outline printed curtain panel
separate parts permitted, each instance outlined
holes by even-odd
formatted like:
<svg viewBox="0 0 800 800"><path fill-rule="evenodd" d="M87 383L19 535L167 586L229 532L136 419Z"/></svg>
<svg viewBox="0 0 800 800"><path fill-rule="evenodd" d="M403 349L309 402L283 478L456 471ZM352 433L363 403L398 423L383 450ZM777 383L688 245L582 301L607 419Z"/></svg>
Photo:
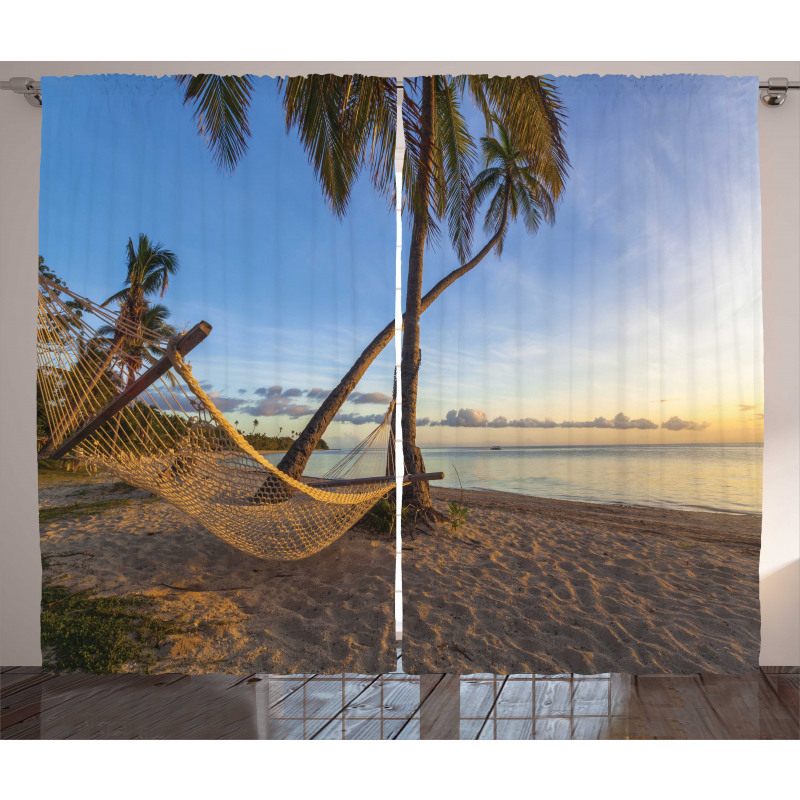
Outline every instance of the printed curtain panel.
<svg viewBox="0 0 800 800"><path fill-rule="evenodd" d="M372 673L395 669L393 507L384 499L395 483L386 478L395 353L380 348L361 370L351 370L366 344L393 319L395 230L393 207L394 83L354 77L353 83L380 96L385 149L358 165L328 128L329 75L279 81L268 78L90 76L43 79L43 138L41 175L37 415L43 572L42 645L48 670L185 672Z"/></svg>
<svg viewBox="0 0 800 800"><path fill-rule="evenodd" d="M425 77L406 81L406 95L433 119L432 173L447 201L428 211L438 230L424 230L420 203L406 213L407 310L419 292L419 352L404 341L403 415L415 422L414 449L405 442L407 470L446 473L429 495L405 489L403 667L412 673L736 673L757 668L759 649L758 574L763 426L759 187L755 79L676 75L644 78L587 76L541 81L541 108L527 93L510 91L488 109L474 78ZM466 268L427 306L425 294L462 265ZM407 130L409 154L425 148L424 128ZM473 192L459 193L459 169ZM414 334L406 311L405 337Z"/></svg>

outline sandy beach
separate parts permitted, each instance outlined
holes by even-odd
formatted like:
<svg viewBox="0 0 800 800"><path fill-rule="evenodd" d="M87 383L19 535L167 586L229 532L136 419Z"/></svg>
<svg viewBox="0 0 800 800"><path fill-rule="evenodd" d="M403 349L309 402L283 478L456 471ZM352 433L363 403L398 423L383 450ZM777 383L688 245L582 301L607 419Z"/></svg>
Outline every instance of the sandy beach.
<svg viewBox="0 0 800 800"><path fill-rule="evenodd" d="M761 517L577 503L503 493L433 489L435 503L442 512L453 498L469 508L468 522L455 532L446 527L437 534L419 533L404 538L404 670L413 673L651 673L742 672L757 666L759 639L758 564ZM93 513L65 514L40 525L46 580L104 595L145 597L154 612L182 627L154 653L156 672L378 673L394 670L393 611L393 539L359 524L329 548L306 560L282 563L259 560L229 547L171 506L112 479L59 474L59 480L42 482L39 508L90 508Z"/></svg>
<svg viewBox="0 0 800 800"><path fill-rule="evenodd" d="M434 502L442 512L451 499L469 507L468 522L455 532L444 530L438 535L419 533L404 540L404 624L403 665L406 672L585 674L601 672L653 673L742 672L757 668L760 630L758 576L761 518L757 516L680 511L547 500L503 493L464 491L433 489Z"/></svg>
<svg viewBox="0 0 800 800"><path fill-rule="evenodd" d="M62 516L40 525L41 552L48 566L43 577L75 589L90 589L100 595L143 596L156 614L179 622L186 632L172 636L154 654L156 672L380 673L396 669L393 610L394 586L394 537L377 535L360 524L324 551L304 560L284 563L261 560L231 548L170 505L109 479L59 473L56 481L40 481L40 509L97 504L96 513Z"/></svg>

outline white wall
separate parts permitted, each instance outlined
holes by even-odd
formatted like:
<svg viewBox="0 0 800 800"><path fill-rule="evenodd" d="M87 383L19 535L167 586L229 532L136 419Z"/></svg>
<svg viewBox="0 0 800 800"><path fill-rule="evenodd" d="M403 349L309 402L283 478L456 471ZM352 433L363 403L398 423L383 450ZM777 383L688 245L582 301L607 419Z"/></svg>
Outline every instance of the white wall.
<svg viewBox="0 0 800 800"><path fill-rule="evenodd" d="M10 92L0 92L0 427L0 665L40 665L39 631L40 569L37 514L36 468L34 446L36 261L38 254L38 202L41 112ZM763 529L761 563L762 665L800 665L800 327L800 91L794 91L782 108L768 109L758 103L762 189L763 270L765 374L765 443ZM414 75L430 73L550 74L617 73L640 75L684 72L800 79L800 62L218 62L149 62L0 62L0 78L107 73L167 74L209 72L224 74L302 74L320 72Z"/></svg>

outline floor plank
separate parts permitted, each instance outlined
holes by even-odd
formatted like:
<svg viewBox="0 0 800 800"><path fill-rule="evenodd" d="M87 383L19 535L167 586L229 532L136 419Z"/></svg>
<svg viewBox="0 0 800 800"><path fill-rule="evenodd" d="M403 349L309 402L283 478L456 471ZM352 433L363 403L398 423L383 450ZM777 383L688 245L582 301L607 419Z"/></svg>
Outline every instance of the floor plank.
<svg viewBox="0 0 800 800"><path fill-rule="evenodd" d="M800 739L800 671L777 668L739 675L628 676L615 674L592 676L403 675L229 675L51 675L32 668L3 668L0 677L2 739L199 739L204 738L283 739Z"/></svg>
<svg viewBox="0 0 800 800"><path fill-rule="evenodd" d="M495 705L497 716L506 718L513 717L517 718L522 717L531 718L533 710L533 688L534 680L530 677L522 679L511 677L503 684Z"/></svg>
<svg viewBox="0 0 800 800"><path fill-rule="evenodd" d="M414 715L419 706L419 679L410 676L406 679L380 679L371 685L347 708L346 715L348 719L370 717L397 718L408 718Z"/></svg>
<svg viewBox="0 0 800 800"><path fill-rule="evenodd" d="M56 676L42 674L42 680L24 687L16 686L7 694L3 692L1 725L3 738L67 738L82 730L89 734L93 720L112 729L117 722L129 718L135 703L151 697L156 689L188 680L186 675L115 675L105 676L67 673ZM161 704L152 709L152 719L142 728L143 732L155 730L148 724L157 719L169 719L169 727L175 728L175 721L168 715L169 709ZM113 697L117 704L110 709L104 707L104 702ZM172 699L175 695L174 690L165 695Z"/></svg>
<svg viewBox="0 0 800 800"><path fill-rule="evenodd" d="M533 738L533 718L529 716L524 719L520 718L514 719L492 718L485 720L478 738L482 740L528 740Z"/></svg>
<svg viewBox="0 0 800 800"><path fill-rule="evenodd" d="M37 673L9 671L0 674L0 691L5 696L9 695L12 691L17 691L24 688L42 683L55 677L55 675L44 673L40 669Z"/></svg>
<svg viewBox="0 0 800 800"><path fill-rule="evenodd" d="M398 733L395 737L396 740L420 740L420 719L411 719L406 721Z"/></svg>
<svg viewBox="0 0 800 800"><path fill-rule="evenodd" d="M535 717L569 716L571 712L572 690L571 680L535 680Z"/></svg>
<svg viewBox="0 0 800 800"><path fill-rule="evenodd" d="M735 676L638 676L634 679L630 705L627 712L631 738L713 739L799 738L800 734L796 718L760 672Z"/></svg>
<svg viewBox="0 0 800 800"><path fill-rule="evenodd" d="M462 677L460 684L460 713L462 718L486 718L493 707L505 681L504 677L493 676L489 678L482 678Z"/></svg>
<svg viewBox="0 0 800 800"><path fill-rule="evenodd" d="M420 692L426 695L419 710L420 722L420 738L442 740L459 738L459 725L461 712L460 705L460 684L459 675L436 675L420 676Z"/></svg>

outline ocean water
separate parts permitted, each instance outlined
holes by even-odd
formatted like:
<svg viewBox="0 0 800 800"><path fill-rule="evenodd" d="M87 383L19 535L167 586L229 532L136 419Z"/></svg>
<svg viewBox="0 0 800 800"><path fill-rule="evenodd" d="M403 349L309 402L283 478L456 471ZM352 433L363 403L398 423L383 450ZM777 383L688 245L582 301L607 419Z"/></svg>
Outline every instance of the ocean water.
<svg viewBox="0 0 800 800"><path fill-rule="evenodd" d="M504 447L499 451L486 447L436 448L422 450L427 472L443 471L446 477L433 485L459 488L459 478L464 489L494 490L555 499L707 511L761 514L762 466L763 444L698 444L694 445L645 445L569 447ZM342 451L317 451L312 456L305 474L322 475L342 456ZM277 463L280 454L269 458Z"/></svg>

